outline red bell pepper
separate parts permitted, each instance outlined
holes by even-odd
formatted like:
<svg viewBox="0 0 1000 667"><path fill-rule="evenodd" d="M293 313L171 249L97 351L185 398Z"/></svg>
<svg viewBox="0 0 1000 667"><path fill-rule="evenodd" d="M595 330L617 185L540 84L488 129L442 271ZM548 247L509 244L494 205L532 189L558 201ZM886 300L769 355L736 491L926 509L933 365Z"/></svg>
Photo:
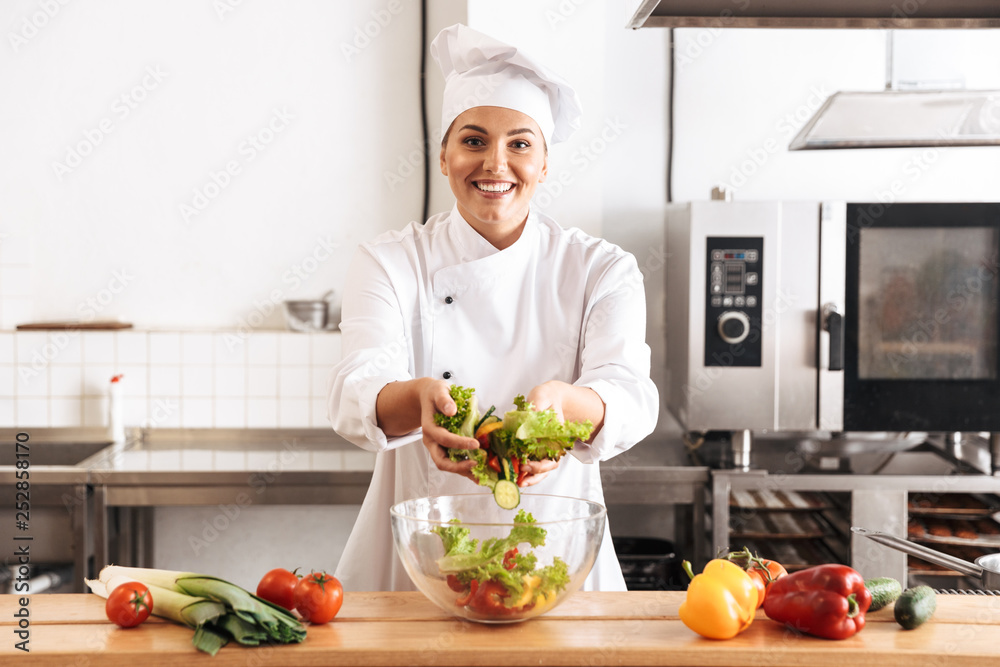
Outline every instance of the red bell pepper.
<svg viewBox="0 0 1000 667"><path fill-rule="evenodd" d="M845 639L859 632L865 626L865 615L870 606L872 598L864 583L862 575L847 565L828 564L811 567L789 574L774 581L768 589L763 608L768 618L785 624L794 631L829 639Z"/></svg>

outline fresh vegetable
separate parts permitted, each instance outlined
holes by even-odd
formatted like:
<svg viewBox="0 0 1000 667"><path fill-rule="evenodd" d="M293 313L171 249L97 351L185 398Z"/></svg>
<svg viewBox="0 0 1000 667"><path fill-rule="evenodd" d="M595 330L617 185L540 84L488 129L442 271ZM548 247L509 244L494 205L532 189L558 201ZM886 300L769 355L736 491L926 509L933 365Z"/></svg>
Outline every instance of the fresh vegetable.
<svg viewBox="0 0 1000 667"><path fill-rule="evenodd" d="M435 414L435 423L451 432L466 437L474 437L476 427L480 419L478 408L478 400L473 389L460 386L452 385L449 393L456 404L456 413L450 417L440 413Z"/></svg>
<svg viewBox="0 0 1000 667"><path fill-rule="evenodd" d="M295 607L305 620L313 624L319 624L326 623L332 620L340 610L343 600L343 589L340 581L336 578L323 572L314 572L300 579L294 590L294 601Z"/></svg>
<svg viewBox="0 0 1000 667"><path fill-rule="evenodd" d="M723 557L740 566L750 575L753 580L758 592L757 609L763 605L767 592L774 581L783 576L787 575L786 569L779 563L775 561L761 558L750 552L749 548L745 547L742 551L730 552Z"/></svg>
<svg viewBox="0 0 1000 667"><path fill-rule="evenodd" d="M502 463L503 479L498 479L495 484L493 490L494 499L501 508L510 510L516 508L520 503L520 493L519 488L516 484L516 478L512 464L507 461L507 459L503 459Z"/></svg>
<svg viewBox="0 0 1000 667"><path fill-rule="evenodd" d="M931 618L936 608L936 595L933 589L926 585L922 585L904 590L895 602L894 607L894 618L905 631L915 629Z"/></svg>
<svg viewBox="0 0 1000 667"><path fill-rule="evenodd" d="M873 612L883 608L895 602L900 596L902 592L902 584L897 580L890 577L882 577L865 580L865 585L872 596L872 602L867 612Z"/></svg>
<svg viewBox="0 0 1000 667"><path fill-rule="evenodd" d="M829 639L845 639L862 630L865 624L865 615L871 604L871 594L865 586L864 578L849 566L837 564L826 564L811 567L786 575L772 584L765 599L763 610L770 619L783 623L795 631Z"/></svg>
<svg viewBox="0 0 1000 667"><path fill-rule="evenodd" d="M701 574L694 575L689 562L684 560L683 566L691 580L688 586L685 601L680 604L679 613L682 622L691 630L709 639L730 639L749 627L754 620L757 606L757 589L750 575L739 566L729 560L713 559L707 563Z"/></svg>
<svg viewBox="0 0 1000 667"><path fill-rule="evenodd" d="M103 568L97 580L85 580L94 593L107 599L120 584L135 581L145 584L156 601L152 614L195 628L193 643L198 650L214 655L230 640L247 645L301 642L306 636L305 628L290 612L279 606L258 597L237 586L216 577L195 573L132 567L108 566Z"/></svg>
<svg viewBox="0 0 1000 667"><path fill-rule="evenodd" d="M554 409L538 410L521 395L514 398L515 409L505 413L502 420L492 415L493 406L480 418L474 389L453 385L449 391L458 408L456 414L450 417L440 414L435 415L436 423L454 433L479 440L481 449L467 450L453 449L448 452L453 461L474 460L476 465L471 472L479 484L494 490L496 497L496 486L502 479L516 488L504 485L497 499L503 508L514 509L519 501L519 491L516 503L513 492L524 480L528 473L521 468L527 461L549 459L558 460L580 440L588 440L593 430L591 422L565 422L559 419ZM510 467L509 472L504 466L505 461Z"/></svg>
<svg viewBox="0 0 1000 667"><path fill-rule="evenodd" d="M266 573L259 582L256 591L258 597L278 605L290 611L295 608L293 595L296 585L299 581L298 575L284 568L275 568Z"/></svg>
<svg viewBox="0 0 1000 667"><path fill-rule="evenodd" d="M123 628L129 628L137 626L146 620L152 611L153 603L152 595L144 584L137 582L129 582L118 585L107 598L105 607L107 618Z"/></svg>
<svg viewBox="0 0 1000 667"><path fill-rule="evenodd" d="M445 575L448 586L457 593L456 604L486 616L492 617L539 613L553 604L559 594L569 583L568 566L559 557L554 558L551 565L539 568L535 554L529 550L521 550L521 546L539 547L545 544L546 530L536 525L534 517L521 509L516 515L509 535L505 538L492 538L481 541L470 537L470 529L457 520L431 530L441 538L446 554L437 561L441 573Z"/></svg>

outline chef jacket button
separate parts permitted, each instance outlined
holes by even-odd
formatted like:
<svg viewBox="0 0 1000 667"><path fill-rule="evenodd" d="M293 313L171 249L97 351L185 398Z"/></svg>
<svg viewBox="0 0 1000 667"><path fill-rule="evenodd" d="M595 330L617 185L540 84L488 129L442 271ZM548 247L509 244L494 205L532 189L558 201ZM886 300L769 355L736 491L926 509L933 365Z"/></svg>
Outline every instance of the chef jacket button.
<svg viewBox="0 0 1000 667"><path fill-rule="evenodd" d="M453 303L454 300L452 296L447 296L444 300L446 304L450 304Z"/></svg>
<svg viewBox="0 0 1000 667"><path fill-rule="evenodd" d="M443 374L443 378L446 379L446 380L451 378L452 377L452 373L449 371L445 371Z"/></svg>

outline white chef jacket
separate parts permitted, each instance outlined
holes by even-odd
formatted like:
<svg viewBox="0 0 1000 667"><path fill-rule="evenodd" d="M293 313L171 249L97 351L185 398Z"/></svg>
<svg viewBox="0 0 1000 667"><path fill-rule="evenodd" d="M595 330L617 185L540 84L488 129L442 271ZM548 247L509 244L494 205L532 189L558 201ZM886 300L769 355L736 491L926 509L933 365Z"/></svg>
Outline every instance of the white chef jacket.
<svg viewBox="0 0 1000 667"><path fill-rule="evenodd" d="M653 430L658 412L658 393L650 378L650 351L645 342L645 300L641 274L633 256L613 244L575 229L564 229L546 216L532 211L517 242L498 251L465 221L456 208L430 218L425 225L414 223L359 246L350 268L342 306L342 358L330 375L329 415L336 432L361 448L377 453L373 478L356 523L335 573L347 589L358 591L415 590L393 548L389 509L396 503L412 498L477 492L472 480L436 469L417 431L388 439L376 422L376 398L386 383L430 376L475 389L482 410L494 404L498 415L513 408L513 398L550 379L592 388L606 404L603 428L589 445L578 443L547 478L525 491L583 498L604 503L598 463L625 451ZM584 590L626 590L607 524L598 558L584 585Z"/></svg>

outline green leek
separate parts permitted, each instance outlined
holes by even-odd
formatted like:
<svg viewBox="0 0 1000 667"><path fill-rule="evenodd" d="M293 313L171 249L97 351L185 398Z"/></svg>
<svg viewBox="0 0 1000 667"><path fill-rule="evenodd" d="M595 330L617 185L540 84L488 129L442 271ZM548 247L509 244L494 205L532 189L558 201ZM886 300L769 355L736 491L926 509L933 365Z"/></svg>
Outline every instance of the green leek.
<svg viewBox="0 0 1000 667"><path fill-rule="evenodd" d="M290 643L303 641L307 632L298 619L285 609L260 598L235 585L216 577L195 573L111 565L102 569L97 580L85 580L94 593L105 598L120 584L132 581L143 583L150 589L153 599L153 614L195 629L193 644L200 650L213 655L231 639L243 645L258 645L262 643Z"/></svg>

